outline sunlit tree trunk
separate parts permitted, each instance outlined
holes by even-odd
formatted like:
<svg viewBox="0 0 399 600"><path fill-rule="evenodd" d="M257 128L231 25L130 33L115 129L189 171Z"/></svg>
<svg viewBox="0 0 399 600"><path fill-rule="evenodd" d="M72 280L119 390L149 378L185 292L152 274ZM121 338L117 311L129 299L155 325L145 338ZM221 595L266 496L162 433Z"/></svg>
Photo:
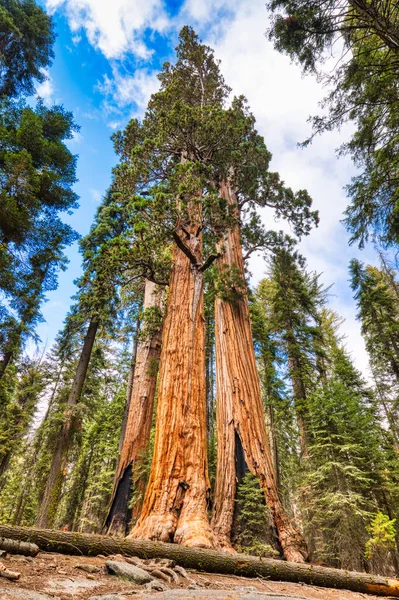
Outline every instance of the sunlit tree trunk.
<svg viewBox="0 0 399 600"><path fill-rule="evenodd" d="M207 505L209 493L209 485L207 465L205 358L205 340L203 286L203 272L193 264L184 252L176 245L173 252L173 267L170 281L167 311L164 324L157 403L156 429L153 460L141 516L129 537L159 540L193 546L209 547L214 545L214 537L207 518ZM200 265L202 260L202 240L198 230L198 222L193 219L185 231L185 244Z"/></svg>
<svg viewBox="0 0 399 600"><path fill-rule="evenodd" d="M131 393L126 425L120 450L120 456L116 474L110 509L106 522L106 528L109 533L125 536L130 519L139 517L145 490L146 477L142 470L144 462L148 453L159 362L161 351L162 325L161 313L163 306L164 292L147 279L145 286L144 309L144 329L137 345L134 372L130 389ZM145 329L146 325L145 316L147 311L153 309L159 311L156 321L146 335ZM137 500L130 510L129 503L131 499L132 483L133 481Z"/></svg>
<svg viewBox="0 0 399 600"><path fill-rule="evenodd" d="M218 267L222 271L233 266L239 269L242 276L241 288L234 299L230 301L215 297L215 319L217 407L218 459L215 496L212 520L212 526L223 547L229 548L236 494L238 458L239 454L243 454L246 465L254 475L258 477L274 522L282 549L287 560L303 562L307 555L306 547L301 536L291 523L279 497L277 482L266 426L253 342L248 302L244 274L244 267L240 237L240 231L238 226L226 235L223 247L224 252L218 260ZM237 207L237 200L233 189L226 183L222 183L220 193L230 205Z"/></svg>
<svg viewBox="0 0 399 600"><path fill-rule="evenodd" d="M84 341L73 383L68 399L66 409L65 420L57 440L48 477L43 499L40 506L39 515L36 523L38 527L46 528L54 526L53 525L61 493L64 476L67 464L67 457L69 448L76 426L76 417L74 413L74 408L78 403L80 399L85 381L92 351L99 324L97 319L93 318L90 322Z"/></svg>
<svg viewBox="0 0 399 600"><path fill-rule="evenodd" d="M307 396L305 384L301 372L301 364L294 347L291 343L288 343L288 360L293 392L296 417L299 433L299 440L301 457L308 457L309 453L308 449L309 439L307 424ZM293 339L294 334L293 329L288 326L287 331L290 339Z"/></svg>

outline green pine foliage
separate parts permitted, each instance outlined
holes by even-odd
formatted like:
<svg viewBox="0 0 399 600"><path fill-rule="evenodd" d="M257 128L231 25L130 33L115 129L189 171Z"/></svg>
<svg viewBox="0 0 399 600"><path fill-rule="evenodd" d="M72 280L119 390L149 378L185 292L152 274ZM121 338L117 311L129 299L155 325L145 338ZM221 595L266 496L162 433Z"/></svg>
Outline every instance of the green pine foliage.
<svg viewBox="0 0 399 600"><path fill-rule="evenodd" d="M378 553L395 550L396 546L396 529L395 527L396 519L391 519L386 515L380 512L377 512L370 524L367 526L367 530L371 536L366 544L365 555L367 559L372 559Z"/></svg>
<svg viewBox="0 0 399 600"><path fill-rule="evenodd" d="M236 533L235 546L239 552L260 556L275 556L279 553L269 544L269 529L270 515L264 499L264 493L259 484L258 480L251 472L247 471L237 488L237 511L235 527Z"/></svg>
<svg viewBox="0 0 399 600"><path fill-rule="evenodd" d="M61 106L46 107L40 99L35 103L25 97L34 94L35 85L46 80L45 70L51 63L55 37L51 19L34 0L1 0L0 5L0 299L0 381L2 446L0 471L3 472L26 429L30 426L45 378L39 367L36 372L36 385L27 374L27 360L22 354L28 338L37 342L36 325L42 321L41 306L48 292L57 288L57 273L66 268L65 248L74 242L78 236L61 218L62 213L70 211L77 206L77 196L73 189L76 178L76 158L65 145L78 130L72 115ZM29 367L32 378L36 366ZM22 385L26 386L26 393L21 392Z"/></svg>
<svg viewBox="0 0 399 600"><path fill-rule="evenodd" d="M314 135L340 127L349 120L354 125L354 132L349 142L340 149L351 155L360 172L347 187L351 202L346 213L346 224L353 240L363 246L368 238L380 240L387 244L397 244L399 229L397 198L398 188L398 101L396 91L396 74L399 63L399 11L397 3L390 0L370 0L366 2L348 2L341 0L330 0L323 2L316 0L269 0L268 6L272 13L273 19L269 34L277 50L285 53L301 65L305 73L315 73L326 85L328 92L323 103L325 109L322 115L312 118ZM336 56L333 67L326 66L326 58L331 55Z"/></svg>
<svg viewBox="0 0 399 600"><path fill-rule="evenodd" d="M159 75L160 91L152 95L142 122L132 119L124 131L114 135L114 146L120 162L114 170L116 187L120 195L126 198L130 219L134 221L137 257L143 268L143 275L157 283L168 281L164 274L172 245L177 245L189 258L195 270L201 273L209 269L217 258L224 234L240 223L243 235L243 244L247 257L254 251L287 242L286 236L265 230L257 213L257 207L270 207L276 218L286 218L297 236L307 235L318 220L317 212L311 210L312 201L305 189L294 192L283 183L278 174L269 170L271 156L264 141L255 128L255 120L249 109L245 98L241 96L227 102L230 89L225 83L211 48L202 44L193 30L186 26L181 30L176 51L177 59L176 64L165 63ZM233 268L217 278L212 273L219 292L233 297L241 285L241 276ZM231 176L233 186L237 187L241 211L240 219L219 195L219 183ZM193 243L203 245L204 255L200 264L187 245L189 239ZM190 232L190 225L195 226L196 232Z"/></svg>
<svg viewBox="0 0 399 600"><path fill-rule="evenodd" d="M317 380L317 366L322 358L321 335L319 324L319 311L325 300L325 292L319 283L317 275L306 272L304 259L294 250L287 248L279 248L271 257L269 263L269 279L262 281L258 287L257 294L258 301L269 321L270 332L284 359L282 365L286 370L286 375L290 380L292 391L292 400L300 436L300 450L303 455L307 454L310 441L308 395Z"/></svg>
<svg viewBox="0 0 399 600"><path fill-rule="evenodd" d="M38 360L37 361L26 358L19 364L18 372L14 376L11 387L7 392L7 387L1 387L1 391L6 393L0 405L0 478L5 472L12 456L29 430L31 426L45 387L45 375Z"/></svg>
<svg viewBox="0 0 399 600"><path fill-rule="evenodd" d="M385 267L381 269L368 265L366 266L354 259L350 265L351 280L358 309L358 318L361 322L362 332L370 358L370 362L381 412L389 424L390 431L395 440L399 440L399 431L397 423L397 416L399 393L399 316L397 286L395 273L390 269Z"/></svg>
<svg viewBox="0 0 399 600"><path fill-rule="evenodd" d="M22 95L30 93L52 57L52 21L30 0L0 0L0 143L0 351L0 522L30 526L37 521L61 432L69 425L61 472L54 485L57 502L50 515L55 527L90 533L102 532L114 481L126 408L126 397L132 346L158 326L162 316L157 308L142 313L143 279L168 286L174 245L185 252L196 272L204 273L205 293L208 451L212 494L216 471L214 295L234 304L247 285L235 267L216 270L214 264L223 248L223 238L232 228L239 227L245 260L255 251L267 256L267 276L249 296L252 326L267 427L280 495L290 515L304 534L313 560L338 567L392 574L397 558L399 491L399 287L395 271L384 262L381 269L351 261L351 279L373 375L372 385L366 383L354 365L339 332L340 318L326 308L327 294L316 273L309 272L291 237L264 229L258 208L268 208L277 218L287 219L296 237L307 235L319 219L305 190L294 192L269 167L271 158L244 97L232 98L211 48L202 44L190 26L181 30L175 64L166 63L159 74L160 91L152 95L142 122L134 119L113 138L119 162L87 236L80 240L83 268L73 303L52 349L38 360L23 356L28 338L38 341L35 332L47 292L57 287L57 272L66 267L65 248L78 237L61 219L61 214L77 205L74 190L76 160L65 145L76 130L72 115L60 107L47 108L41 103L26 103ZM373 98L373 86L380 76L373 71L369 90L363 84L364 60L376 40L374 31L361 41L354 31L345 42L355 51L336 77L339 85L347 85L351 95L338 107L335 93L329 98L331 115L355 102L353 117L359 127L349 148L366 169L351 189L354 203L348 214L348 225L361 244L378 221L378 235L388 243L396 239L394 186L387 191L379 175L392 151L393 116L387 123L388 147L376 148L376 134L370 130L379 114L378 106L367 117L356 104L363 98ZM274 34L280 47L312 71L335 37L324 29L335 21L333 0L320 16L318 3L305 7L302 0L274 0L272 10L287 10L289 17L276 18ZM272 519L257 479L247 471L238 484L233 541L238 550L266 557L277 555ZM87 330L95 324L95 337L80 392L70 399ZM219 184L228 179L236 191L240 210L234 213L219 196ZM155 428L153 423L150 448L135 476L149 475ZM378 196L368 197L371 190L384 189L387 209L382 219ZM204 250L200 264L187 242L194 239ZM131 503L142 493L133 479ZM382 89L383 102L392 84L388 76ZM387 65L383 47L374 59ZM318 24L316 35L305 30L308 23ZM318 131L330 127L327 121L317 121ZM366 44L366 55L357 51Z"/></svg>
<svg viewBox="0 0 399 600"><path fill-rule="evenodd" d="M43 82L46 78L44 70L49 67L54 56L52 47L55 40L55 36L51 19L43 9L33 0L0 0L0 96L13 97L23 95L33 95L35 82Z"/></svg>
<svg viewBox="0 0 399 600"><path fill-rule="evenodd" d="M326 564L351 569L372 569L390 574L393 563L392 555L384 567L381 561L366 559L365 552L370 524L378 512L389 515L391 520L396 513L397 501L396 486L398 464L394 441L385 427L385 423L377 396L356 370L339 334L340 317L325 308L326 291L321 288L317 275L308 273L303 259L290 249L278 249L269 262L269 278L259 283L252 305L253 328L271 443L276 463L280 490L288 507L295 508L295 518L301 525L313 559ZM303 430L305 426L306 453L303 452Z"/></svg>

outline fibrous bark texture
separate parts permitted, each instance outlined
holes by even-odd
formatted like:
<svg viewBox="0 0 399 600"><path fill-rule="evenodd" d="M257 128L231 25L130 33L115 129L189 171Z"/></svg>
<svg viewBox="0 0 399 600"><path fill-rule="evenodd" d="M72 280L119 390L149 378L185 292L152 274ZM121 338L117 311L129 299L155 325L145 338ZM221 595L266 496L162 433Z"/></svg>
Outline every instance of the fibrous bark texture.
<svg viewBox="0 0 399 600"><path fill-rule="evenodd" d="M207 507L209 488L207 469L206 432L205 345L203 290L203 272L193 264L182 250L175 245L173 253L173 267L170 281L167 311L164 324L157 403L156 429L153 460L141 516L131 534L132 538L168 541L190 546L213 546L213 534L208 522ZM185 228L186 234L185 244L200 265L202 257L202 243L196 232L199 225Z"/></svg>
<svg viewBox="0 0 399 600"><path fill-rule="evenodd" d="M247 555L226 553L208 549L190 548L172 544L139 540L120 540L105 536L23 528L16 528L0 525L0 536L36 543L41 550L76 555L85 555L89 556L119 554L147 559L156 558L169 558L184 567L214 573L231 574L249 577L260 577L273 580L308 584L317 586L351 590L358 592L384 596L399 597L399 580L384 577L306 564L299 564L267 558L259 558Z"/></svg>
<svg viewBox="0 0 399 600"><path fill-rule="evenodd" d="M161 318L146 332L145 312L154 309L159 310L159 318L163 307L164 292L147 279L145 286L144 307L144 330L138 343L127 420L111 501L111 505L106 524L108 533L119 534L125 537L130 519L139 516L142 504L140 496L132 509L128 508L131 492L132 479L134 479L136 492L140 492L143 497L145 490L145 479L142 473L136 478L135 473L139 471L148 452L159 362L161 352L162 322Z"/></svg>
<svg viewBox="0 0 399 600"><path fill-rule="evenodd" d="M87 330L74 379L67 403L65 420L57 440L43 498L40 507L39 515L36 524L40 527L45 527L52 526L54 521L55 515L61 492L69 447L73 434L75 426L74 408L80 399L86 377L92 351L99 324L98 319L92 319Z"/></svg>
<svg viewBox="0 0 399 600"><path fill-rule="evenodd" d="M253 474L258 477L274 522L282 549L287 560L303 562L307 554L306 547L301 536L291 523L279 497L277 482L266 426L253 342L248 302L246 290L240 232L238 226L225 236L222 255L218 260L218 267L222 272L233 267L242 275L241 287L230 302L216 296L215 303L215 327L217 406L217 436L218 442L216 486L212 520L212 526L223 547L229 548L234 511L237 481L236 464L237 447L241 446L246 464ZM237 207L237 200L234 191L228 183L222 183L220 194L233 207Z"/></svg>

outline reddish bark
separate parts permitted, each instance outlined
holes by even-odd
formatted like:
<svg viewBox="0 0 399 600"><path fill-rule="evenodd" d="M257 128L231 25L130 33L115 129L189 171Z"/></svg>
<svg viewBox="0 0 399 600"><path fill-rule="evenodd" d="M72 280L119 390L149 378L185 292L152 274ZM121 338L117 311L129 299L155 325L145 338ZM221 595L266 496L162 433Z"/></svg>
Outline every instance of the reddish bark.
<svg viewBox="0 0 399 600"><path fill-rule="evenodd" d="M207 504L209 493L209 483L207 469L206 434L205 342L203 290L203 274L199 267L192 264L186 253L176 245L173 252L173 267L170 281L167 312L164 324L157 405L156 431L153 461L141 516L129 537L174 542L189 546L211 547L214 543L214 537L207 518ZM199 266L202 260L202 241L198 229L198 220L193 219L191 225L186 227L184 243Z"/></svg>
<svg viewBox="0 0 399 600"><path fill-rule="evenodd" d="M145 478L142 473L136 478L135 473L140 471L148 451L149 445L158 370L158 365L161 352L162 322L161 322L140 339L138 343L127 419L114 486L109 514L106 522L107 532L126 536L128 524L131 518L137 518L140 514L145 487ZM162 310L164 293L155 284L147 280L145 285L144 312L149 309L157 309ZM128 507L131 495L131 487L133 479L138 499L131 511Z"/></svg>
<svg viewBox="0 0 399 600"><path fill-rule="evenodd" d="M223 271L234 266L239 269L242 276L242 289L238 290L234 301L228 301L215 297L215 319L217 407L218 457L215 498L212 521L212 526L223 547L229 548L233 518L237 483L236 464L237 446L241 445L247 467L258 477L274 522L282 549L287 560L303 562L307 555L306 547L301 536L291 523L279 497L277 482L266 426L253 342L247 294L244 275L244 267L239 226L226 235L223 246L224 252L218 260L218 268ZM222 183L220 192L230 205L237 207L237 200L234 190L226 183Z"/></svg>

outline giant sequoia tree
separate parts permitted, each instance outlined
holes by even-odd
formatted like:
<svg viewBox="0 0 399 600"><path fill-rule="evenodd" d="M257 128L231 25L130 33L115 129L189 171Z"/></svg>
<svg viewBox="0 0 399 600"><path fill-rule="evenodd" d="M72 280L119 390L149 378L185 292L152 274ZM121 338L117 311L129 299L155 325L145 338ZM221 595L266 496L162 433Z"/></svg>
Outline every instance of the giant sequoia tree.
<svg viewBox="0 0 399 600"><path fill-rule="evenodd" d="M246 247L246 258L255 250L264 250L282 240L261 229L254 213L254 205L266 206L273 209L278 215L287 218L298 235L306 234L317 219L317 214L310 211L311 200L304 190L295 194L280 181L278 175L268 171L270 156L265 147L263 139L256 133L252 116L236 103L236 111L241 110L241 119L246 119L248 130L238 138L235 155L231 159L229 173L220 183L220 197L226 200L237 220L237 224L225 234L217 263L219 288L215 301L215 318L218 448L217 478L212 523L223 545L229 546L233 521L237 481L242 477L244 468L249 468L259 479L276 528L279 541L287 560L302 561L306 555L306 550L301 537L289 521L279 496L275 467L266 428L253 342L247 295L242 247L242 236ZM252 216L242 235L240 225L247 211Z"/></svg>
<svg viewBox="0 0 399 600"><path fill-rule="evenodd" d="M245 290L240 234L241 209L247 204L247 255L278 237L263 231L254 211L256 204L272 206L279 216L289 217L298 233L307 233L316 215L309 210L311 202L305 191L295 194L280 181L277 175L268 171L270 156L262 139L254 129L254 120L242 98L235 99L230 107L226 106L227 89L210 48L201 45L193 31L186 27L181 32L176 66L165 64L160 76L161 90L151 98L143 123L132 121L124 133L116 136L116 148L122 159L116 171L115 186L135 195L130 208L137 214L135 229L139 243L146 251L142 260L155 257L154 248L169 254L172 264L160 367L154 458L141 516L131 535L195 545L225 544L230 532L215 530L219 539L215 539L207 521L209 486L207 471L205 418L206 414L203 297L203 274L208 268L217 266L217 286L229 296L236 289L242 291L244 311L236 322L239 330L244 324L242 351L237 355L239 344L234 344L227 349L232 358L248 354L251 365L251 386L248 408L253 414L250 428L260 429L254 436L242 426L248 464L253 468L259 462L271 506L287 556L302 559L299 536L291 527L278 497L264 424ZM234 449L222 442L220 446L234 463ZM222 379L236 376L222 368L219 356L218 366ZM229 497L229 515L234 507L234 492ZM235 246L236 255L231 253L231 245ZM252 441L258 450L250 450ZM147 277L154 280L148 268ZM231 400L223 397L220 404ZM221 304L228 310L229 302Z"/></svg>
<svg viewBox="0 0 399 600"><path fill-rule="evenodd" d="M162 90L152 97L143 123L132 122L125 133L124 142L133 145L134 162L121 164L118 176L123 177L128 169L131 180L141 195L136 197L135 208L141 216L141 223L136 228L138 236L161 248L171 246L172 273L170 277L167 310L164 326L158 394L156 432L153 462L141 516L131 535L195 545L214 545L213 535L207 520L207 502L209 495L206 448L205 340L203 291L204 272L216 258L215 239L229 215L225 207L217 202L218 195L210 179L213 155L228 142L228 121L221 104L228 92L209 48L200 45L194 33L189 28L183 28L176 66L165 65L160 77ZM206 255L202 249L205 236Z"/></svg>

